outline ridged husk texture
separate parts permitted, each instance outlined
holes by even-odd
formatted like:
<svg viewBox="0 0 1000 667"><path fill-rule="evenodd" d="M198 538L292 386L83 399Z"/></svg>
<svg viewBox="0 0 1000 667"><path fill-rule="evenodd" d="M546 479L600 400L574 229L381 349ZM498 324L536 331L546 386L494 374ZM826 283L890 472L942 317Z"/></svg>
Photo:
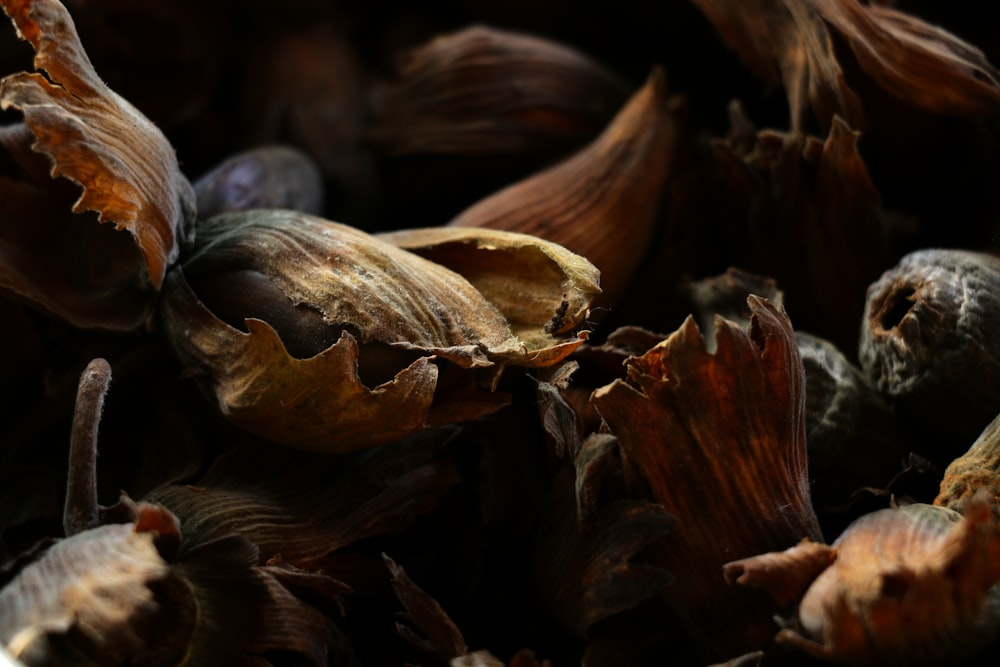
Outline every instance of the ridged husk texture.
<svg viewBox="0 0 1000 667"><path fill-rule="evenodd" d="M478 253L485 263L471 264L487 284L489 271L534 276L538 294L558 294L549 307L531 310L517 326L523 337L515 334L505 314L468 280L452 270L351 227L296 212L275 210L224 214L210 220L199 232L199 242L188 260L168 278L162 310L169 336L181 360L198 376L225 416L246 429L285 444L327 451L350 451L388 442L431 425L477 417L501 407L504 398L490 393L505 365L536 367L559 362L582 342L584 335L559 340L546 332L570 328L586 314L585 302L597 291L597 271L584 260L544 242L511 235L493 270L470 236L450 249ZM279 326L248 313L245 322L225 322L202 303L190 283L235 271L262 275L273 288L262 297L303 309L300 320L321 318L321 342L299 359L288 353L288 340L316 333L295 330L298 320ZM382 374L391 379L366 382L358 373L376 360L387 369ZM457 373L451 392L438 388L441 373ZM219 299L238 298L244 286L237 281Z"/></svg>

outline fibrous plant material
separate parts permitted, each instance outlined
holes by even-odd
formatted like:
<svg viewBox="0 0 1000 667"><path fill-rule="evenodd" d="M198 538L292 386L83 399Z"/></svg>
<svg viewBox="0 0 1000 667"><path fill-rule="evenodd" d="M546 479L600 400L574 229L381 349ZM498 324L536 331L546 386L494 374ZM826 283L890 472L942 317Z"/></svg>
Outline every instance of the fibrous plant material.
<svg viewBox="0 0 1000 667"><path fill-rule="evenodd" d="M491 298L458 273L356 229L300 213L274 210L219 215L200 227L198 244L184 263L169 276L162 311L168 334L181 359L200 380L226 417L246 429L285 444L327 451L350 451L383 444L427 427L476 417L497 410L507 399L489 392L505 366L536 367L557 363L583 342L584 335L560 340L547 332L571 329L586 313L586 303L597 290L597 271L585 260L539 240L511 235L496 270L501 273L513 265L538 282L533 289L542 299L525 298L517 315L509 320ZM464 371L466 392L438 396L440 359ZM451 246L453 250L476 254L476 235L464 234L464 241ZM474 268L490 284L488 263ZM539 313L537 304L547 302L552 310Z"/></svg>
<svg viewBox="0 0 1000 667"><path fill-rule="evenodd" d="M847 79L836 51L837 40L844 40L863 71L884 89L915 106L926 108L938 113L996 113L1000 106L1000 76L978 48L913 16L875 3L868 6L852 0L755 0L750 3L721 0L694 0L728 43L764 81L784 84L794 129L805 129L809 109L816 115L824 129L839 115L855 128L865 128L864 103Z"/></svg>
<svg viewBox="0 0 1000 667"><path fill-rule="evenodd" d="M667 98L667 85L664 71L656 68L644 85L619 112L600 136L566 160L483 199L461 213L448 224L453 226L487 228L530 234L561 245L593 262L601 272L603 292L597 303L610 306L620 299L636 268L645 256L656 228L657 214L665 180L670 172L674 135L673 111Z"/></svg>
<svg viewBox="0 0 1000 667"><path fill-rule="evenodd" d="M820 539L820 528L809 501L805 435L803 371L791 325L782 310L763 299L750 296L751 324L748 332L720 318L716 322L716 352L711 355L691 317L674 334L641 356L627 360L627 380L619 380L594 392L592 400L619 441L634 493L648 486L650 497L678 520L675 530L648 550L648 562L668 570L676 579L663 596L701 660L722 660L767 646L774 632L768 600L754 595L736 595L723 581L720 570L731 554L760 552L757 545L772 544L783 549L805 538ZM724 625L730 629L723 642L714 630Z"/></svg>
<svg viewBox="0 0 1000 667"><path fill-rule="evenodd" d="M884 665L949 665L959 663L992 642L1000 632L1000 605L994 585L1000 578L997 556L1000 551L1000 526L994 521L987 496L981 495L967 505L964 516L944 507L922 504L886 509L867 514L851 524L831 546L806 541L782 553L766 554L726 564L727 579L764 589L783 605L798 601L795 620L777 634L777 642L796 647L810 654L849 667Z"/></svg>
<svg viewBox="0 0 1000 667"><path fill-rule="evenodd" d="M131 330L144 324L153 314L155 298L169 265L178 259L181 244L191 239L195 212L193 188L179 169L174 152L166 137L140 112L104 84L92 68L67 10L56 0L32 2L5 2L4 7L22 37L34 47L36 72L9 75L0 84L0 104L5 109L14 108L22 111L25 125L4 127L2 145L26 175L0 183L14 205L6 210L0 264L0 287L78 326ZM63 184L51 181L63 177L81 187L75 194ZM96 211L97 219L76 214ZM47 224L38 224L39 213Z"/></svg>
<svg viewBox="0 0 1000 667"><path fill-rule="evenodd" d="M373 99L375 121L369 135L391 155L420 154L494 155L512 153L532 153L557 154L588 139L599 131L627 96L627 85L602 66L572 48L547 39L486 26L475 26L436 38L406 55L396 80L376 89Z"/></svg>
<svg viewBox="0 0 1000 667"><path fill-rule="evenodd" d="M967 505L979 495L984 494L991 499L994 516L1000 520L1000 449L1000 416L989 424L965 453L951 461L945 470L940 485L940 490L933 502L934 505L946 507L963 513Z"/></svg>

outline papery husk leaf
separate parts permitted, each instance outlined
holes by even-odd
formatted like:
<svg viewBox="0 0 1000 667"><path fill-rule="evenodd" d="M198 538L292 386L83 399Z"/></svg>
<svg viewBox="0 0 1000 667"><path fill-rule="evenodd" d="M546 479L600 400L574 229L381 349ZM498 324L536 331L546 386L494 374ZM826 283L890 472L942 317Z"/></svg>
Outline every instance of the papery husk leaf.
<svg viewBox="0 0 1000 667"><path fill-rule="evenodd" d="M895 9L848 0L754 0L750 3L721 0L694 0L696 4L715 25L729 45L741 55L757 75L772 83L783 82L788 97L793 130L804 129L806 111L811 106L825 130L834 115L842 116L853 128L866 128L862 101L846 79L834 47L835 39L844 39L862 71L889 93L913 105L932 112L974 116L995 115L1000 108L1000 76L979 50L950 34Z"/></svg>
<svg viewBox="0 0 1000 667"><path fill-rule="evenodd" d="M155 490L148 498L169 507L182 521L187 544L198 544L238 533L252 539L264 561L277 555L293 566L315 570L329 554L370 537L398 532L408 527L415 517L430 510L460 478L452 463L436 459L450 440L453 430L430 431L396 443L340 457L268 447L242 447L219 458L210 471L193 486L174 485Z"/></svg>
<svg viewBox="0 0 1000 667"><path fill-rule="evenodd" d="M857 338L858 324L864 309L863 292L890 261L886 240L887 220L880 197L859 150L860 134L836 116L824 141L803 134L758 131L753 149L738 155L732 145L715 142L716 172L721 181L702 210L711 215L722 192L732 213L717 234L728 240L731 256L740 260L741 268L775 279L782 289L786 305L797 313L797 324L807 330L823 331L825 336L843 349L852 349ZM847 267L840 258L850 255L852 260Z"/></svg>
<svg viewBox="0 0 1000 667"><path fill-rule="evenodd" d="M959 512L964 512L967 505L979 494L986 492L992 501L991 506L995 521L1000 523L1000 416L997 416L985 429L965 453L951 461L945 470L940 484L939 493L933 501L933 505L946 507Z"/></svg>
<svg viewBox="0 0 1000 667"><path fill-rule="evenodd" d="M0 84L0 107L19 109L36 139L33 149L52 158L51 177L66 177L83 188L72 212L96 211L99 221L113 223L118 230L128 230L142 255L135 258L134 278L151 293L161 286L167 267L178 258L180 244L189 238L194 217L194 195L190 184L180 172L172 147L155 125L100 80L81 45L70 15L60 3L50 0L26 1L10 0L2 4L22 37L30 42L36 53L34 63L38 72L9 75ZM142 323L152 310L152 295L116 318L91 320L86 312L76 313L72 306L60 302L65 316L83 325L130 329ZM127 297L132 285L118 287Z"/></svg>
<svg viewBox="0 0 1000 667"><path fill-rule="evenodd" d="M889 93L913 105L935 113L963 115L974 117L996 115L1000 110L1000 74L987 60L981 50L938 27L931 25L916 17L895 9L843 0L811 0L816 12L846 39L861 68Z"/></svg>
<svg viewBox="0 0 1000 667"><path fill-rule="evenodd" d="M800 599L819 573L831 565L836 560L836 551L827 545L805 540L799 544L780 552L772 552L727 563L724 567L724 575L729 583L736 583L761 589L768 593L781 607L789 607Z"/></svg>
<svg viewBox="0 0 1000 667"><path fill-rule="evenodd" d="M557 243L591 261L600 271L604 293L596 300L603 305L612 304L619 298L648 249L655 230L660 199L670 170L676 133L672 106L668 103L666 74L656 67L643 87L637 91L597 138L566 160L516 183L472 205L449 222L450 226L489 228L529 234Z"/></svg>
<svg viewBox="0 0 1000 667"><path fill-rule="evenodd" d="M416 626L426 638L422 637L409 627L397 623L397 628L401 635L441 662L445 662L468 653L468 648L461 632L438 602L410 579L403 568L383 553L383 559L392 577L391 583L396 596L405 609L405 618Z"/></svg>
<svg viewBox="0 0 1000 667"><path fill-rule="evenodd" d="M587 438L574 456L574 470L564 469L552 486L548 505L543 513L534 558L535 577L543 599L561 624L578 636L585 637L593 624L616 613L633 607L667 588L674 579L673 574L657 566L632 562L640 551L669 532L677 522L659 505L651 502L618 499L602 505L597 499L607 478L621 476L616 440L608 434L595 434Z"/></svg>
<svg viewBox="0 0 1000 667"><path fill-rule="evenodd" d="M997 639L998 615L995 584L1000 576L1000 531L991 514L987 493L967 505L965 516L946 508L920 503L868 513L852 523L832 545L837 559L817 577L798 605L798 624L780 631L776 640L839 664L862 665L959 664Z"/></svg>
<svg viewBox="0 0 1000 667"><path fill-rule="evenodd" d="M460 368L488 370L480 381L489 386L506 365L533 367L558 363L582 343L583 335L567 342L546 334L544 325L559 314L559 304L532 327L519 327L525 337L515 336L505 317L467 279L445 267L352 228L296 212L272 210L218 215L199 229L199 243L185 263L169 276L161 307L168 334L182 361L201 379L225 416L247 429L288 445L345 452L387 442L440 421L431 411L439 378L433 357L443 358ZM331 331L341 330L339 341L310 358L298 359L289 355L278 333L263 320L246 319L244 332L218 319L198 299L185 276L236 270L253 270L262 274L291 301L321 314ZM387 382L368 388L358 376L357 363L364 365L367 343L382 344L413 353L416 359ZM550 253L567 258L548 273L577 309L568 316L581 318L582 296L595 287L596 275L584 261L543 245ZM504 398L466 402L463 414L449 411L452 419L472 419L504 405ZM522 237L509 245L529 249L505 254L546 265L545 254L532 250L540 244ZM554 300L551 286L537 287Z"/></svg>
<svg viewBox="0 0 1000 667"><path fill-rule="evenodd" d="M0 592L0 641L15 658L23 653L44 652L44 647L36 644L48 634L64 634L76 627L101 650L122 659L141 648L142 642L129 624L141 615L151 613L157 606L148 584L168 576L168 567L154 545L154 533L137 530L133 524L114 524L89 530L57 542L35 562L28 566Z"/></svg>
<svg viewBox="0 0 1000 667"><path fill-rule="evenodd" d="M693 0L694 4L707 16L730 47L735 50L759 77L771 84L783 84L788 100L792 130L801 131L807 126L807 112L811 108L825 127L834 114L840 115L853 127L864 127L864 114L861 101L845 80L843 71L835 55L833 42L829 28L813 8L811 0L754 0L737 2L729 0Z"/></svg>
<svg viewBox="0 0 1000 667"><path fill-rule="evenodd" d="M230 535L187 546L170 570L185 583L196 606L197 616L182 665L232 665L254 667L271 664L268 655L295 654L301 664L318 666L332 664L356 665L347 642L329 616L316 607L295 596L282 582L281 566L260 565L258 548L243 535ZM322 597L343 588L323 575L317 574L312 597Z"/></svg>
<svg viewBox="0 0 1000 667"><path fill-rule="evenodd" d="M527 234L483 228L433 227L378 234L379 238L444 266L462 275L505 317L520 337L532 340L553 340L545 334L565 333L577 327L587 318L591 301L600 293L600 273L590 261L558 244Z"/></svg>
<svg viewBox="0 0 1000 667"><path fill-rule="evenodd" d="M375 122L368 135L391 155L426 154L477 155L520 153L554 153L595 135L626 97L626 84L582 53L551 40L485 26L473 26L434 39L407 54L397 80L376 90L373 102Z"/></svg>
<svg viewBox="0 0 1000 667"><path fill-rule="evenodd" d="M677 528L656 546L651 562L677 575L674 585L663 595L704 660L720 660L762 647L774 633L768 601L725 586L721 566L735 555L748 556L789 547L805 537L820 541L820 528L810 505L805 444L803 371L790 321L781 309L753 295L748 300L753 314L749 333L720 318L716 322L716 353L710 354L692 318L688 318L679 330L644 355L628 360L628 382L619 380L596 391L591 399L619 440L629 469L639 471L643 479L631 483L639 491L648 485L652 498L678 519ZM716 629L724 624L734 630L720 640ZM776 546L761 550L763 543Z"/></svg>

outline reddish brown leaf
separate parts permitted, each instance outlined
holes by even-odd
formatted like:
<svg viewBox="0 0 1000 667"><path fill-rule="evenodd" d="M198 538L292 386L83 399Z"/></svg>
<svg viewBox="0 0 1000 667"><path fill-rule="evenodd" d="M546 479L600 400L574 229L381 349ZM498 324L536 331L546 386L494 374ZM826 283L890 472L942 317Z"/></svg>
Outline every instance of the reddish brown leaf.
<svg viewBox="0 0 1000 667"><path fill-rule="evenodd" d="M596 391L592 400L617 437L632 469L640 471L644 480L633 485L641 491L647 483L654 499L679 521L676 529L656 546L653 562L674 574L677 580L664 596L704 658L717 660L763 647L773 634L772 610L763 599L745 595L725 585L721 566L738 555L747 556L796 544L804 537L820 539L819 525L809 503L805 445L803 372L790 322L782 310L759 297L749 297L752 315L749 333L720 318L716 323L716 353L710 354L691 317L674 334L642 356L628 360L628 382L619 380ZM730 627L724 641L719 638L718 627ZM759 544L777 545L762 551Z"/></svg>
<svg viewBox="0 0 1000 667"><path fill-rule="evenodd" d="M36 140L31 148L51 158L51 177L65 177L83 188L71 211L78 213L95 210L100 220L130 233L142 257L127 258L135 262L132 279L158 290L169 265L178 257L179 246L189 235L194 216L194 195L190 184L180 172L173 150L161 132L143 115L103 83L93 69L66 9L56 0L12 0L2 3L22 37L34 47L36 72L13 74L0 81L0 106L19 109ZM95 317L74 307L71 295L54 295L58 313L84 325L131 329L150 315L152 296L128 306L127 313ZM8 285L19 293L32 292L31 286ZM117 290L127 294L133 285L116 285ZM113 254L109 261L122 258ZM92 224L80 218L79 224Z"/></svg>

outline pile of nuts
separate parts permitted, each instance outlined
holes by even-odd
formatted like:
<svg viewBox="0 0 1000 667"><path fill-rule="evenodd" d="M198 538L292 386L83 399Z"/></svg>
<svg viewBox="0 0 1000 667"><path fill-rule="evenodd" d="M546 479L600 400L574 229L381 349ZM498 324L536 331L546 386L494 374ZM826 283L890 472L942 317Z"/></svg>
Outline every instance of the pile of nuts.
<svg viewBox="0 0 1000 667"><path fill-rule="evenodd" d="M0 0L13 26L0 39L0 351L0 664L283 665L993 665L1000 632L1000 261L1000 200L991 185L1000 174L1000 72L993 67L996 19L987 8L899 0L672 0L662 3L436 1L428 4L307 0L284 7L253 1Z"/></svg>

